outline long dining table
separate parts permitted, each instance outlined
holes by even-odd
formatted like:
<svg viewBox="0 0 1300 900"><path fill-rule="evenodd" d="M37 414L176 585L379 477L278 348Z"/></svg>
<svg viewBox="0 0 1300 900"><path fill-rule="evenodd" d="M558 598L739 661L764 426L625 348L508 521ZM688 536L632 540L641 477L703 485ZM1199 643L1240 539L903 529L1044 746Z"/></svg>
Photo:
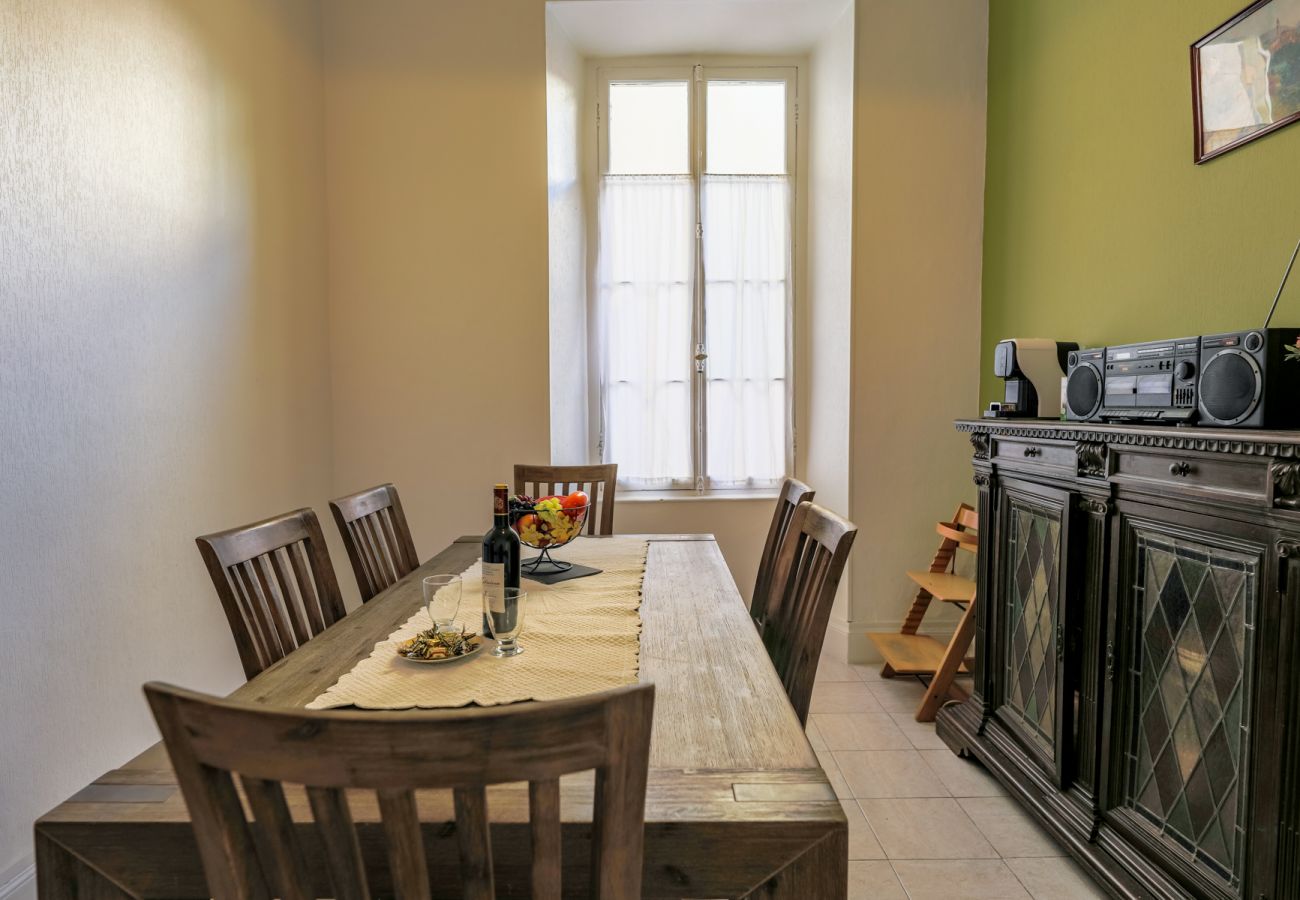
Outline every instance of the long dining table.
<svg viewBox="0 0 1300 900"><path fill-rule="evenodd" d="M649 541L641 607L640 681L655 683L656 697L647 795L643 897L693 897L846 898L848 837L846 817L787 698L712 535L643 535ZM81 790L35 823L38 894L47 900L76 897L201 898L209 896L187 810L161 743ZM233 700L300 708L316 698L411 616L421 606L424 574L464 570L479 557L479 537L458 539L412 573L234 691ZM529 862L527 785L494 786L488 793L498 897L527 896ZM429 863L434 897L460 897L451 792L430 790L419 797ZM593 777L563 778L562 801L565 894L586 895ZM374 893L383 896L388 883L377 804L372 795L350 797ZM310 861L322 852L304 827L304 846ZM297 820L310 820L305 800L290 800Z"/></svg>

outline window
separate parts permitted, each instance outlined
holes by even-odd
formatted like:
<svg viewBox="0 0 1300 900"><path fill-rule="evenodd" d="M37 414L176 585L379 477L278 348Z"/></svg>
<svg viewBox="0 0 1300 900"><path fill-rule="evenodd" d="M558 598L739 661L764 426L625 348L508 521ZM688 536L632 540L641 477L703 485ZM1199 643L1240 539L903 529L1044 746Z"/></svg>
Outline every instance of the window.
<svg viewBox="0 0 1300 900"><path fill-rule="evenodd" d="M787 69L695 68L600 71L598 257L595 280L601 459L620 464L620 484L633 489L696 489L760 488L775 485L792 467L791 393L792 217L794 182L795 72Z"/></svg>

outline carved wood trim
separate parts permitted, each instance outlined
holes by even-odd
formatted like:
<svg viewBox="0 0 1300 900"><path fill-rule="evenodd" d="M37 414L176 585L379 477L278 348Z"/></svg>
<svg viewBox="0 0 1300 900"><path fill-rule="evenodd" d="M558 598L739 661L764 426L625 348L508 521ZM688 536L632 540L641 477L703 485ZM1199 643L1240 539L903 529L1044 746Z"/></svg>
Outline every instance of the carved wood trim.
<svg viewBox="0 0 1300 900"><path fill-rule="evenodd" d="M1295 510L1300 509L1300 462L1294 461L1279 461L1272 464L1271 470L1274 492L1274 506L1285 509Z"/></svg>
<svg viewBox="0 0 1300 900"><path fill-rule="evenodd" d="M1103 443L1087 441L1081 441L1076 446L1076 454L1078 462L1078 473L1080 477L1106 478L1108 474L1109 449L1107 444Z"/></svg>
<svg viewBox="0 0 1300 900"><path fill-rule="evenodd" d="M970 434L970 442L973 448L975 459L984 460L989 459L990 453L990 433L975 431Z"/></svg>
<svg viewBox="0 0 1300 900"><path fill-rule="evenodd" d="M1219 429L1184 428L1171 426L1160 428L1047 421L1005 422L993 423L980 420L959 420L956 424L957 431L975 434L1007 436L1038 439L1076 441L1113 445L1136 446L1254 456L1269 456L1300 460L1300 432L1243 430L1238 433Z"/></svg>

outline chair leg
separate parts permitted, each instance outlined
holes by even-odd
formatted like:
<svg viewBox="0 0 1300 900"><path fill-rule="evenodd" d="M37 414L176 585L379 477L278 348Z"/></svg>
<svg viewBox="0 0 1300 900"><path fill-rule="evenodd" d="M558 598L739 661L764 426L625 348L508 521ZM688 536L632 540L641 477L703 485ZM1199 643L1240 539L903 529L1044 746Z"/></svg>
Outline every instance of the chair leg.
<svg viewBox="0 0 1300 900"><path fill-rule="evenodd" d="M915 716L918 722L933 722L938 710L952 693L960 694L963 700L967 692L954 684L954 680L965 658L974 636L975 622L974 614L976 605L974 601L968 604L938 668L929 685Z"/></svg>

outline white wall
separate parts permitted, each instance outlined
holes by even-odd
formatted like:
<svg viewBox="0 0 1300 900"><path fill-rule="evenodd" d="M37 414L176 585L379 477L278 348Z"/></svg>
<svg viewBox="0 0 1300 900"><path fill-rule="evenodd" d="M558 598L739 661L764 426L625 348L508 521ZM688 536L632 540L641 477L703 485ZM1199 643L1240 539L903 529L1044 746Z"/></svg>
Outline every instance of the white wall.
<svg viewBox="0 0 1300 900"><path fill-rule="evenodd" d="M584 85L585 77L584 63L552 11L546 14L547 162L549 264L550 402L551 463L561 465L589 463L587 352L588 348L586 227L583 188Z"/></svg>
<svg viewBox="0 0 1300 900"><path fill-rule="evenodd" d="M959 501L973 499L968 442L953 430L952 420L974 414L978 405L980 310L988 9L984 1L915 3L911 0L857 0L855 18L853 277L853 342L851 516L861 528L854 551L850 653L860 659L872 652L862 634L870 630L896 630L914 592L904 570L927 567L938 541L933 522L951 515ZM952 611L937 608L933 628L942 630Z"/></svg>
<svg viewBox="0 0 1300 900"><path fill-rule="evenodd" d="M800 425L801 477L817 491L816 502L843 515L849 515L851 462L849 424L851 391L852 249L854 14L852 2L846 2L839 19L814 47L810 60L806 128L811 132L808 142L808 248L807 299L800 337L804 420ZM849 599L853 568L852 558L838 595L827 634L826 652L845 659L852 612Z"/></svg>
<svg viewBox="0 0 1300 900"><path fill-rule="evenodd" d="M513 462L545 462L549 457L546 70L544 4L539 0L391 0L379 6L347 0L324 0L325 85L330 325L336 491L343 492L390 480L398 484L419 553L427 557L459 535L490 528L490 485L510 478Z"/></svg>
<svg viewBox="0 0 1300 900"><path fill-rule="evenodd" d="M244 680L228 627L192 539L195 535L329 499L329 394L324 289L319 18L313 2L243 0L202 3L147 0L0 0L0 318L0 599L4 661L0 666L0 874L30 857L32 820L101 773L124 762L157 738L139 686L153 678L225 694Z"/></svg>

